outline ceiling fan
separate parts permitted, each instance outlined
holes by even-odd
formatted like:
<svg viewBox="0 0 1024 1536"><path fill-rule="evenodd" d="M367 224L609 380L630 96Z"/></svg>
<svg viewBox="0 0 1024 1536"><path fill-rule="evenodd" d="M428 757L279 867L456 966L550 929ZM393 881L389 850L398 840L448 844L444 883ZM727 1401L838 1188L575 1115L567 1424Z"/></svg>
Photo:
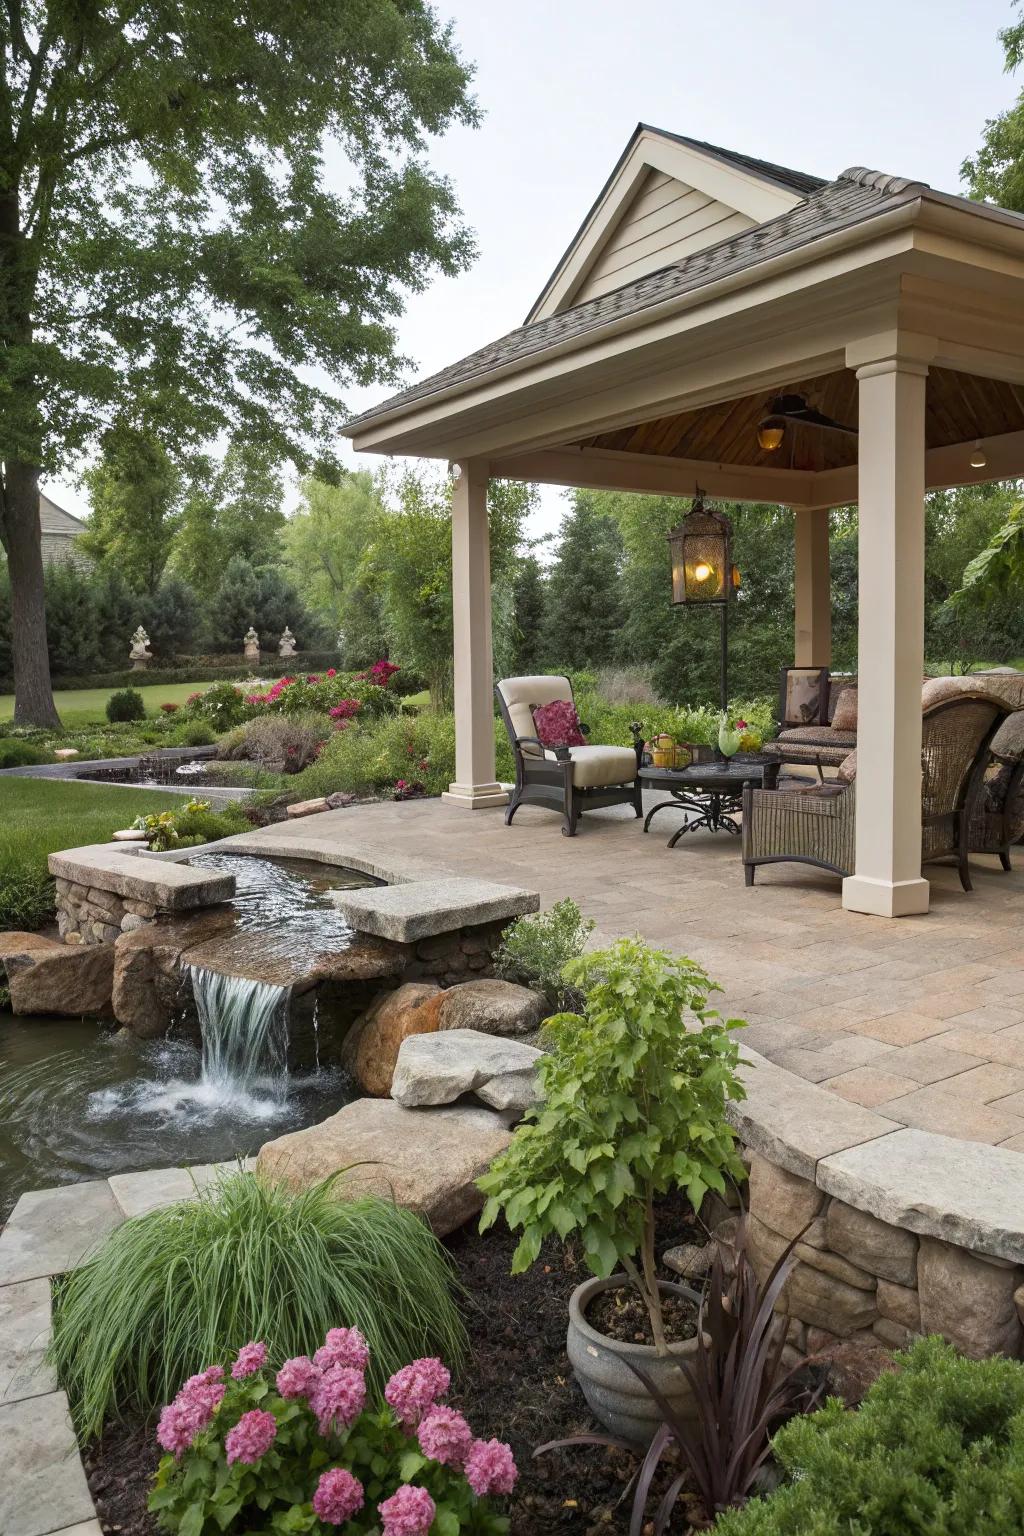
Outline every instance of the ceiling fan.
<svg viewBox="0 0 1024 1536"><path fill-rule="evenodd" d="M764 450L773 451L779 448L784 441L787 423L791 422L819 429L836 431L849 435L857 435L858 428L841 423L810 406L801 394L780 394L772 399L768 408L768 414L758 423L757 434L759 446Z"/></svg>

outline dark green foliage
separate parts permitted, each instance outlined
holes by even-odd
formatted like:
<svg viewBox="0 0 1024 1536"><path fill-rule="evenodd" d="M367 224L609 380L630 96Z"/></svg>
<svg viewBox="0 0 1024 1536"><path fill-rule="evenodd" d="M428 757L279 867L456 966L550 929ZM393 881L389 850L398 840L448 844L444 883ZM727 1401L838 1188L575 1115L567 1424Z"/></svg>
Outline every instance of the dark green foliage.
<svg viewBox="0 0 1024 1536"><path fill-rule="evenodd" d="M453 1297L455 1283L450 1259L421 1218L380 1198L337 1200L331 1179L299 1194L240 1172L226 1175L188 1201L128 1220L107 1239L92 1260L63 1280L57 1298L51 1352L81 1431L91 1437L111 1415L130 1421L170 1400L187 1377L238 1348L238 1341L264 1340L271 1364L316 1350L330 1326L358 1326L372 1349L370 1375L378 1391L391 1373L412 1359L437 1353L454 1366L464 1353L465 1334Z"/></svg>
<svg viewBox="0 0 1024 1536"><path fill-rule="evenodd" d="M281 550L281 535L285 520L282 503L283 487L275 449L259 441L232 443L220 463L202 455L192 469L192 485L185 499L171 558L174 569L207 600L214 596L221 573L232 555L239 555L255 568L279 561Z"/></svg>
<svg viewBox="0 0 1024 1536"><path fill-rule="evenodd" d="M539 560L530 553L520 561L513 589L514 602L513 675L529 675L539 672L541 667L541 646L547 610L547 586Z"/></svg>
<svg viewBox="0 0 1024 1536"><path fill-rule="evenodd" d="M212 649L241 652L243 638L251 624L259 635L262 649L276 653L279 638L287 624L306 647L315 647L327 637L323 623L311 617L294 584L284 572L272 566L254 569L242 555L234 555L227 561L214 597L207 608L205 630Z"/></svg>
<svg viewBox="0 0 1024 1536"><path fill-rule="evenodd" d="M793 1420L775 1436L774 1452L788 1480L773 1496L752 1501L743 1511L722 1516L715 1527L716 1536L919 1536L1017 1536L1024 1527L1024 1365L1007 1359L967 1360L938 1338L928 1338L896 1358L898 1371L881 1375L854 1413L832 1399L817 1414Z"/></svg>
<svg viewBox="0 0 1024 1536"><path fill-rule="evenodd" d="M146 716L145 704L141 694L135 688L127 688L113 693L108 700L106 706L106 716L110 723L143 720Z"/></svg>
<svg viewBox="0 0 1024 1536"><path fill-rule="evenodd" d="M16 738L0 739L0 769L28 766L52 761L52 753L45 748Z"/></svg>
<svg viewBox="0 0 1024 1536"><path fill-rule="evenodd" d="M602 510L602 494L578 490L562 519L557 552L547 578L545 615L538 648L547 668L558 671L602 665L614 659L624 612L620 573L623 551L621 534L615 520Z"/></svg>
<svg viewBox="0 0 1024 1536"><path fill-rule="evenodd" d="M141 621L148 634L153 657L165 664L176 657L187 655L193 646L200 623L200 612L196 593L188 584L175 575L165 576L152 595L137 605Z"/></svg>
<svg viewBox="0 0 1024 1536"><path fill-rule="evenodd" d="M162 577L178 521L176 509L181 490L182 474L154 432L141 430L122 420L104 434L100 459L84 475L90 498L91 513L86 531L80 537L80 549L99 565L115 571L134 593L154 594Z"/></svg>
<svg viewBox="0 0 1024 1536"><path fill-rule="evenodd" d="M1004 112L986 122L982 145L976 154L965 159L961 167L961 178L968 183L971 197L991 202L1008 210L1024 211L1024 92L1020 92L1014 104ZM1015 72L1024 60L1024 14L1012 24L999 32L999 40L1003 46L1006 71ZM1015 9L1020 9L1019 0L1015 0Z"/></svg>
<svg viewBox="0 0 1024 1536"><path fill-rule="evenodd" d="M47 614L47 644L52 673L93 672L99 670L108 660L98 598L100 585L90 571L71 563L51 565L46 571L45 596ZM127 659L133 624L122 637L121 659Z"/></svg>

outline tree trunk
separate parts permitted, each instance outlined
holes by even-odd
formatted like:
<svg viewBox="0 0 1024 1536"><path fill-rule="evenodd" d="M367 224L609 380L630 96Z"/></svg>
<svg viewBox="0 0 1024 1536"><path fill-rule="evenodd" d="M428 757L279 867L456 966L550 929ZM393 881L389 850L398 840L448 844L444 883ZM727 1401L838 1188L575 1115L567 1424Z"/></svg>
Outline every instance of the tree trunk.
<svg viewBox="0 0 1024 1536"><path fill-rule="evenodd" d="M15 690L14 724L59 728L61 723L53 700L47 644L43 570L39 516L39 469L34 465L8 459L5 468L4 505L4 541L7 553L11 587L12 643Z"/></svg>

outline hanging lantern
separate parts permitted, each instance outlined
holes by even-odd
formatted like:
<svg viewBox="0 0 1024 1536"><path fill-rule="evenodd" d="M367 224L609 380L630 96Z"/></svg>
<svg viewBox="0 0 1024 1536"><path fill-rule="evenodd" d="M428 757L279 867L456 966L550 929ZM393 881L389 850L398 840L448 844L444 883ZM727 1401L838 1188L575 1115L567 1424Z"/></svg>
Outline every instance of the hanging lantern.
<svg viewBox="0 0 1024 1536"><path fill-rule="evenodd" d="M702 492L698 488L690 511L668 536L672 570L672 602L674 606L689 604L728 604L738 584L738 572L731 562L732 525L727 515L705 509Z"/></svg>

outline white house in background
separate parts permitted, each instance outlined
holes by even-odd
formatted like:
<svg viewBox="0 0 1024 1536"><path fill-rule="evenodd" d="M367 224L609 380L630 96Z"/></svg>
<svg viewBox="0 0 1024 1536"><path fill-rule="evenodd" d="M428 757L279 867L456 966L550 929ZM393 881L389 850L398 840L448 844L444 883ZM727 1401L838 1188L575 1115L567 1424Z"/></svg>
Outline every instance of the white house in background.
<svg viewBox="0 0 1024 1536"><path fill-rule="evenodd" d="M39 511L43 562L45 566L72 563L79 565L89 564L88 557L76 549L76 541L86 529L85 522L66 511L41 492L39 500Z"/></svg>

